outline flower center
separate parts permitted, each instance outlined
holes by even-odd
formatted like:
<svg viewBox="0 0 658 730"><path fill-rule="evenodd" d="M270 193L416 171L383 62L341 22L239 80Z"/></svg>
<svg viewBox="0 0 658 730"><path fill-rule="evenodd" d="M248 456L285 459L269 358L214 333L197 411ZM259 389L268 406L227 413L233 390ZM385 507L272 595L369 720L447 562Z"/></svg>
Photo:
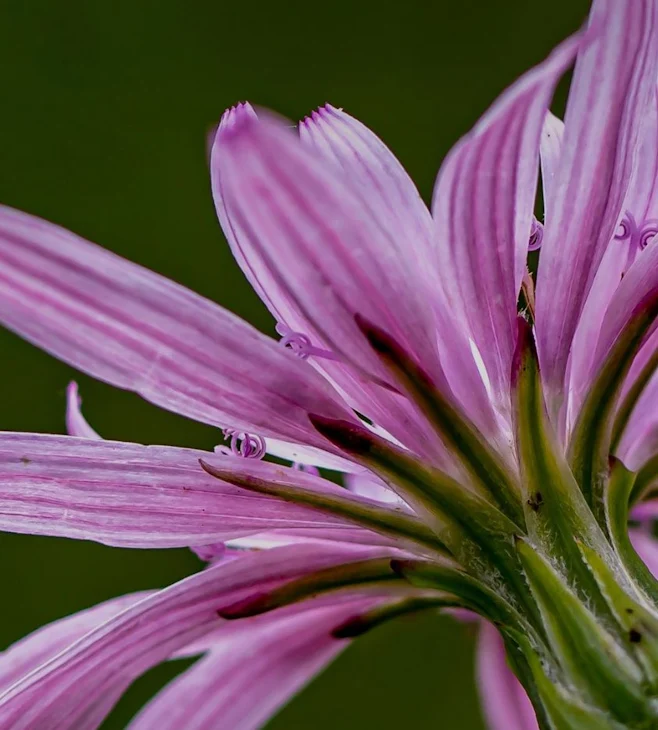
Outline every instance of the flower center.
<svg viewBox="0 0 658 730"><path fill-rule="evenodd" d="M235 429L231 428L223 428L224 439L228 439L231 451L235 456L239 456L245 458L262 459L266 452L266 445L265 441L262 437Z"/></svg>
<svg viewBox="0 0 658 730"><path fill-rule="evenodd" d="M632 214L627 210L618 227L617 232L614 237L615 240L627 240L634 253L638 253L645 248L648 244L658 233L658 220L652 219L645 220L639 225Z"/></svg>

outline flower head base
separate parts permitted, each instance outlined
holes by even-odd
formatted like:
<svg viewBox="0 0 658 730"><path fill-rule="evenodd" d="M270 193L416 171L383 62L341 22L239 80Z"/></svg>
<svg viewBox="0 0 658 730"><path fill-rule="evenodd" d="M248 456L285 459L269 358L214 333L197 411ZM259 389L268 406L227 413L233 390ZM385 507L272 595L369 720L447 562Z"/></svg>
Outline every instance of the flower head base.
<svg viewBox="0 0 658 730"><path fill-rule="evenodd" d="M129 547L190 546L211 564L202 572L168 589L84 614L31 639L0 657L0 678L26 653L33 658L0 695L0 723L19 730L98 718L144 668L179 653L204 653L204 658L141 713L130 729L194 727L212 720L242 730L255 728L350 639L396 616L423 610L453 609L483 618L481 673L492 730L529 729L529 701L541 730L647 730L658 726L658 585L650 569L658 462L658 336L658 208L658 0L595 0L590 24L512 86L443 161L430 212L401 166L380 140L357 120L328 104L302 122L296 135L288 123L243 103L223 115L211 153L212 188L219 218L237 260L275 319L281 341L271 340L207 300L57 228L12 210L0 209L0 319L16 332L84 371L181 414L221 428L230 445L210 452L106 442L83 420L76 388L69 389L67 421L72 437L0 434L0 528L80 538ZM555 83L578 56L565 123L547 112ZM529 699L515 715L492 694L502 682L513 699L522 691L501 663L503 648ZM545 223L534 218L536 181L541 164ZM528 252L540 249L537 289L528 268ZM228 676L236 692L216 695ZM517 314L522 289L529 317ZM266 686L250 687L254 672Z"/></svg>

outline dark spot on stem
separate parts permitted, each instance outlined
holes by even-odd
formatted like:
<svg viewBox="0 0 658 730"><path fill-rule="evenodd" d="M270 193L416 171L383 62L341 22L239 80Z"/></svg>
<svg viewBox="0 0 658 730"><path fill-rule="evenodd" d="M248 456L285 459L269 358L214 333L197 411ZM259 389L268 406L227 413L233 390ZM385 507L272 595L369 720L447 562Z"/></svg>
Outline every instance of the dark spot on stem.
<svg viewBox="0 0 658 730"><path fill-rule="evenodd" d="M640 643L642 639L642 635L639 631L635 629L631 629L629 632L629 639L631 643Z"/></svg>
<svg viewBox="0 0 658 730"><path fill-rule="evenodd" d="M541 492L536 492L531 498L527 500L527 504L534 512L538 512L543 504L543 497Z"/></svg>

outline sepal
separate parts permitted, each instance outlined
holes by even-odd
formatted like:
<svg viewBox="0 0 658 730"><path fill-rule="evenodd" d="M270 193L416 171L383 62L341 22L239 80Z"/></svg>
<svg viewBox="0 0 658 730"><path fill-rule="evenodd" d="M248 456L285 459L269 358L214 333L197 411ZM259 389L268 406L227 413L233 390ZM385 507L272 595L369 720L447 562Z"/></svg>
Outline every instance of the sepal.
<svg viewBox="0 0 658 730"><path fill-rule="evenodd" d="M650 331L658 314L658 291L652 291L636 308L612 345L588 392L575 424L569 446L569 459L574 474L597 519L602 523L604 518L601 512L601 498L608 475L608 460L613 442L613 431L616 409L623 385L635 357Z"/></svg>
<svg viewBox="0 0 658 730"><path fill-rule="evenodd" d="M531 327L522 316L517 319L517 344L513 363L512 384L517 450L522 474L522 486L529 538L540 546L544 554L550 555L563 566L564 574L576 579L583 593L598 601L598 591L574 541L574 536L605 555L611 555L612 551L604 536L571 472L549 421L544 399L537 355Z"/></svg>
<svg viewBox="0 0 658 730"><path fill-rule="evenodd" d="M475 485L494 501L507 516L519 527L523 527L523 513L519 499L518 486L514 478L500 457L489 445L477 428L433 381L425 370L385 331L358 315L356 321L370 345L424 413L448 449L457 457Z"/></svg>
<svg viewBox="0 0 658 730"><path fill-rule="evenodd" d="M350 588L369 586L387 586L404 585L399 576L392 570L390 558L385 557L347 563L320 570L289 582L268 592L260 592L222 608L218 613L223 619L239 619L258 615L299 602L326 592Z"/></svg>
<svg viewBox="0 0 658 730"><path fill-rule="evenodd" d="M658 616L636 600L620 587L620 583L628 583L628 579L618 573L615 575L602 558L594 551L584 545L579 545L585 561L595 578L602 594L607 602L625 637L628 651L634 655L654 692L658 687Z"/></svg>
<svg viewBox="0 0 658 730"><path fill-rule="evenodd" d="M511 627L529 633L534 633L534 631L513 605L480 581L460 570L451 566L429 561L409 559L393 559L390 564L393 570L415 587L445 591L453 594L459 598L464 607L500 626Z"/></svg>
<svg viewBox="0 0 658 730"><path fill-rule="evenodd" d="M658 583L652 574L636 551L630 540L628 526L630 504L637 480L636 475L627 469L621 461L611 457L610 464L610 478L605 487L603 496L606 522L608 532L623 565L634 582L646 595L649 600L658 606Z"/></svg>
<svg viewBox="0 0 658 730"><path fill-rule="evenodd" d="M563 580L556 570L525 541L519 539L517 547L531 590L539 607L551 650L566 680L578 692L582 699L608 711L620 722L634 723L642 727L642 723L658 722L657 710L647 698L643 687L644 677L639 665L620 642L600 624L597 618Z"/></svg>
<svg viewBox="0 0 658 730"><path fill-rule="evenodd" d="M556 668L551 667L552 671L549 675L544 664L525 637L517 633L513 636L513 640L517 643L523 652L529 669L532 676L534 692L541 703L549 725L545 730L626 730L625 726L617 722L609 715L594 707L584 704L556 678Z"/></svg>
<svg viewBox="0 0 658 730"><path fill-rule="evenodd" d="M430 609L461 607L459 601L450 595L431 594L427 595L420 594L413 596L409 596L373 609L347 620L332 631L332 636L337 639L357 637L375 628L392 619L402 616L416 613Z"/></svg>

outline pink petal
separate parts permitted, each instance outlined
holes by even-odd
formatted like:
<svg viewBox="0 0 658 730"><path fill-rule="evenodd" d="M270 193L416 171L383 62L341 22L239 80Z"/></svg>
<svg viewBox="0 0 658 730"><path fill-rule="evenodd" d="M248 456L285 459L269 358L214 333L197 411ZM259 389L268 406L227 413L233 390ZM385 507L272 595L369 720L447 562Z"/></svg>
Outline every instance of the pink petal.
<svg viewBox="0 0 658 730"><path fill-rule="evenodd" d="M632 529L629 533L633 546L653 575L658 579L658 541L650 534L641 530L636 529ZM641 505L633 511L633 517L642 518L649 515L642 512L643 505Z"/></svg>
<svg viewBox="0 0 658 730"><path fill-rule="evenodd" d="M580 315L605 250L614 234L630 181L639 133L656 80L658 55L657 9L654 1L618 2L614 0L595 0L591 16L591 42L579 53L568 103L559 169L555 176L555 194L544 234L538 278L536 309L538 343L542 372L548 386L551 412L555 413L560 408L568 357Z"/></svg>
<svg viewBox="0 0 658 730"><path fill-rule="evenodd" d="M329 411L345 416L348 412L336 403L330 388L305 364L271 340L215 304L158 275L110 253L54 225L7 208L0 208L0 321L30 341L89 374L117 386L134 391L154 403L175 412L214 425L227 426L317 446L328 446L308 424L306 413Z"/></svg>
<svg viewBox="0 0 658 730"><path fill-rule="evenodd" d="M658 518L658 499L651 498L646 501L640 502L632 509L631 518L634 520L651 522ZM658 555L658 544L656 550Z"/></svg>
<svg viewBox="0 0 658 730"><path fill-rule="evenodd" d="M226 112L219 129L212 154L212 185L218 216L238 262L279 323L309 338L314 347L331 354L330 358L311 355L309 361L329 378L352 406L391 432L397 438L426 454L437 454L441 445L423 420L406 401L376 383L390 381L390 376L353 321L357 312L396 335L404 346L421 360L440 383L445 383L438 359L433 311L426 306L432 294L418 277L414 263L376 213L381 206L376 188L367 197L359 196L332 164L310 151L284 123L267 115L257 121L252 109L244 105Z"/></svg>
<svg viewBox="0 0 658 730"><path fill-rule="evenodd" d="M249 554L235 560L214 565L195 575L143 599L101 624L17 682L0 696L0 723L15 730L31 730L39 726L51 730L75 727L78 719L91 713L99 720L99 704L106 712L110 709L105 694L117 696L118 691L146 670L206 636L220 637L216 630L223 624L216 611L256 591L274 587L284 581L317 570L355 560L386 555L381 549L311 546L302 548L296 546ZM238 623L226 624L227 637Z"/></svg>
<svg viewBox="0 0 658 730"><path fill-rule="evenodd" d="M313 447L267 438L266 443L267 454L296 463L317 467L340 472L363 472L363 467L338 455Z"/></svg>
<svg viewBox="0 0 658 730"><path fill-rule="evenodd" d="M346 182L354 186L356 196L361 197L364 205L376 211L377 217L394 236L394 240L400 247L402 256L414 269L414 279L424 280L431 293L429 300L435 309L438 344L441 362L449 384L466 413L485 431L490 432L496 427L488 395L464 332L464 326L456 318L443 293L433 223L429 212L410 177L393 154L376 135L360 122L342 111L326 105L299 124L300 139L330 161L338 165Z"/></svg>
<svg viewBox="0 0 658 730"><path fill-rule="evenodd" d="M72 381L67 388L67 399L66 420L67 432L69 435L83 438L97 439L101 438L97 432L92 428L86 420L81 411L81 406L82 400L79 395L77 382Z"/></svg>
<svg viewBox="0 0 658 730"><path fill-rule="evenodd" d="M547 110L541 135L540 146L541 173L543 190L544 212L545 219L550 218L550 208L556 193L556 186L555 179L559 167L564 129L564 122Z"/></svg>
<svg viewBox="0 0 658 730"><path fill-rule="evenodd" d="M525 269L535 195L540 136L547 109L555 84L575 56L580 39L574 37L565 42L545 62L529 72L504 93L470 133L455 146L442 165L434 195L433 213L438 231L443 279L449 287L450 301L458 316L468 321L472 338L484 363L497 405L504 414L509 408L509 385L519 290Z"/></svg>
<svg viewBox="0 0 658 730"><path fill-rule="evenodd" d="M141 711L129 726L129 730L180 730L213 730L221 726L235 730L256 730L286 702L343 650L349 642L332 638L330 631L374 600L356 597L350 601L316 608L303 607L282 617L277 614L263 617L259 622L250 621L244 628L238 626L203 659L172 683Z"/></svg>
<svg viewBox="0 0 658 730"><path fill-rule="evenodd" d="M365 472L360 474L347 474L344 480L345 486L353 493L359 495L384 503L396 505L404 504L401 498L386 485L382 480L372 473Z"/></svg>
<svg viewBox="0 0 658 730"><path fill-rule="evenodd" d="M342 543L353 545L362 545L399 547L398 541L393 538L360 528L341 527L332 528L317 528L307 529L303 528L274 530L229 540L225 545L232 549L268 549L285 545L304 544L321 542Z"/></svg>
<svg viewBox="0 0 658 730"><path fill-rule="evenodd" d="M363 472L363 467L340 456L317 448L268 438L265 443L267 453L274 456L296 462L342 472ZM100 439L101 437L87 422L81 411L81 398L79 394L77 383L71 382L67 389L67 399L66 422L69 435L85 438L91 438ZM217 447L217 451L224 452L229 450L222 445Z"/></svg>
<svg viewBox="0 0 658 730"><path fill-rule="evenodd" d="M658 373L654 373L636 403L625 429L616 454L630 470L637 470L643 466L647 460L654 456L658 451L658 410L656 406L658 399ZM634 360L624 385L624 394L629 390L658 347L658 331L654 331L649 337Z"/></svg>
<svg viewBox="0 0 658 730"><path fill-rule="evenodd" d="M633 314L641 308L649 305L652 300L658 295L658 239L654 239L637 258L617 287L611 299L603 321L592 363L592 373L596 373L616 340L622 332Z"/></svg>
<svg viewBox="0 0 658 730"><path fill-rule="evenodd" d="M491 730L539 730L534 709L525 691L507 664L503 642L497 629L487 622L482 622L479 635L477 659L477 671L479 690L487 727Z"/></svg>
<svg viewBox="0 0 658 730"><path fill-rule="evenodd" d="M0 653L0 691L4 691L20 678L47 661L91 630L147 596L150 592L140 592L110 600L52 623L39 629Z"/></svg>
<svg viewBox="0 0 658 730"><path fill-rule="evenodd" d="M598 363L594 359L603 322L610 303L623 277L640 252L630 240L613 238L607 248L598 269L581 315L572 346L569 389L572 395L570 407L572 421L576 416ZM641 228L648 221L657 222L658 214L658 116L657 112L658 96L654 90L651 104L644 119L636 162L622 210L631 214ZM634 376L630 373L629 384Z"/></svg>
<svg viewBox="0 0 658 730"><path fill-rule="evenodd" d="M0 530L92 540L112 545L130 547L171 547L207 544L266 530L285 528L339 528L346 522L297 505L243 491L208 475L199 466L199 459L213 456L201 451L55 436L0 433ZM249 459L223 457L223 464L229 463L239 471Z"/></svg>

